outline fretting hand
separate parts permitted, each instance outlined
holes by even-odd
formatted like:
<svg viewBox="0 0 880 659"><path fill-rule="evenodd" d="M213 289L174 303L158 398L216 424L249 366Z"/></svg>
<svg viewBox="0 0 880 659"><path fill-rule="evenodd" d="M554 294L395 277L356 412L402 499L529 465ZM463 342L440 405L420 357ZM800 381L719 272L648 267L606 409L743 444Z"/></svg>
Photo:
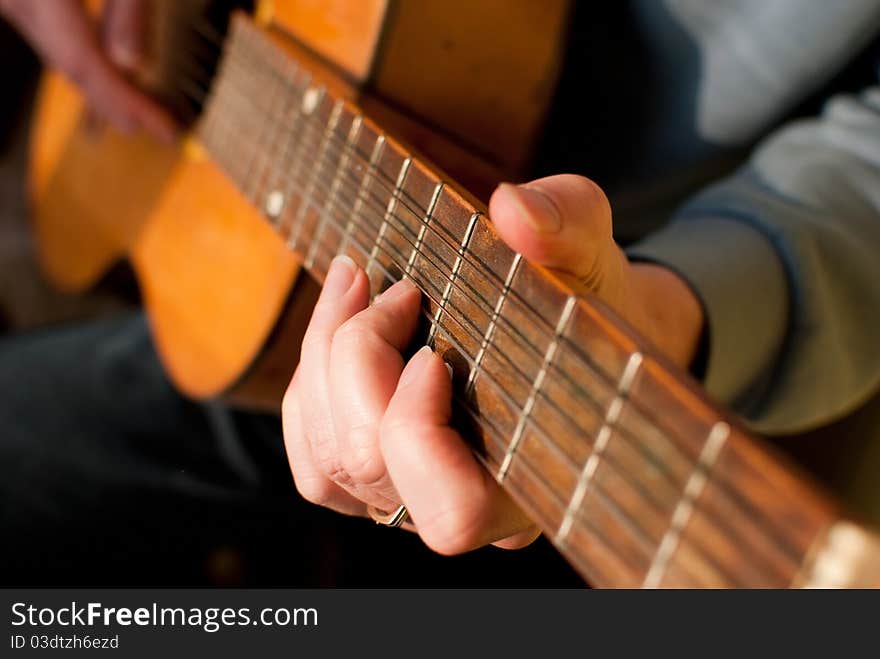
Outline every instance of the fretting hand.
<svg viewBox="0 0 880 659"><path fill-rule="evenodd" d="M297 489L309 501L347 514L364 515L368 505L390 512L405 503L415 529L430 547L443 554L460 553L489 543L508 548L522 547L537 538L538 530L475 459L464 440L450 425L452 389L446 365L428 348L423 348L406 364L401 354L413 337L419 317L420 292L406 280L393 285L370 306L367 275L347 258L337 258L332 264L303 342L301 361L283 403L284 436ZM501 185L490 200L490 214L501 237L527 259L556 270L579 290L590 290L617 311L670 358L685 366L692 360L703 325L702 308L688 286L674 273L656 265L630 263L612 238L610 209L604 193L593 182L578 176L560 174L521 186Z"/></svg>

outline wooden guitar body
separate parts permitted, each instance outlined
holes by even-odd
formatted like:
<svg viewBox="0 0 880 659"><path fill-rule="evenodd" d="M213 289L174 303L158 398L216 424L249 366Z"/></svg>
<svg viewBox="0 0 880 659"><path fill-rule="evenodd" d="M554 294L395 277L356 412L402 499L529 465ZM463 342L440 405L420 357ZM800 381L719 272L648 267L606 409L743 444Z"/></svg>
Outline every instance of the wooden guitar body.
<svg viewBox="0 0 880 659"><path fill-rule="evenodd" d="M40 92L39 112L34 125L31 198L39 258L48 277L62 289L76 291L92 286L116 261L128 257L137 276L162 362L178 387L193 397L216 396L236 381L258 355L284 306L299 269L296 257L284 248L283 240L268 228L214 164L193 150L165 146L144 138L123 136L111 129L90 127L80 100L68 83L52 73L45 76Z"/></svg>
<svg viewBox="0 0 880 659"><path fill-rule="evenodd" d="M47 276L63 290L76 291L92 286L115 262L128 257L137 276L160 356L176 387L197 399L222 394L245 406L275 411L298 358L300 339L318 290L313 281L301 281L290 299L300 271L298 259L193 140L173 147L91 124L79 92L58 75L50 72L42 80L32 131L30 193L39 258ZM285 44L337 79L340 92L362 106L476 192L486 195L499 180L515 178L526 164L552 93L563 40L566 1L542 4L497 1L484 3L400 2L392 9L386 0L364 2L276 0L257 4L256 17L284 43L294 34L303 45ZM498 24L508 25L493 42L476 38ZM473 135L480 135L480 149L472 147ZM498 121L497 108L504 108L505 121ZM535 46L521 48L524 39ZM517 61L504 54L517 52Z"/></svg>
<svg viewBox="0 0 880 659"><path fill-rule="evenodd" d="M128 256L137 276L162 360L175 385L191 397L226 396L242 404L275 411L295 365L305 322L333 254L347 254L366 270L374 293L405 275L422 290L423 339L451 365L456 422L483 464L591 584L628 587L867 586L880 580L880 536L844 517L833 498L706 396L695 382L672 365L598 301L576 293L551 273L523 259L499 239L479 202L499 180L517 179L523 172L554 89L568 2L414 0L349 2L338 0L258 2L255 21L236 13L227 37L210 37L224 51L215 79L204 83L204 107L191 136L173 148L89 126L80 98L66 83L48 74L43 82L33 134L31 193L40 257L50 278L70 291L91 285L112 262Z"/></svg>

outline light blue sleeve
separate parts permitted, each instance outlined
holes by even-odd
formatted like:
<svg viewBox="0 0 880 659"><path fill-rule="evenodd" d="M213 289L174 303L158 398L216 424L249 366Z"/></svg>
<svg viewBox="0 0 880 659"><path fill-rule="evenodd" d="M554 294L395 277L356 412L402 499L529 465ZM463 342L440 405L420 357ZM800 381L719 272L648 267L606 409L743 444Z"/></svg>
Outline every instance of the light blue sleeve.
<svg viewBox="0 0 880 659"><path fill-rule="evenodd" d="M676 271L689 282L702 301L707 316L709 342L705 384L709 392L743 416L756 430L769 434L788 434L819 426L852 411L880 388L880 88L873 87L856 96L831 98L821 117L788 124L761 143L746 166L734 175L710 187L685 204L664 228L629 248L631 257L659 262Z"/></svg>

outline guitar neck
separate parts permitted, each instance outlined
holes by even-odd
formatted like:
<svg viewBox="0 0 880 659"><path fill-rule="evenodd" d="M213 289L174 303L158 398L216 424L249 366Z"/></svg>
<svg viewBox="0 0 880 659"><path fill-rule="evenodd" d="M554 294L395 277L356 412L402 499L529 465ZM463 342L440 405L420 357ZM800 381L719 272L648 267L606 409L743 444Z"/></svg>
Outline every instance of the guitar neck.
<svg viewBox="0 0 880 659"><path fill-rule="evenodd" d="M454 367L456 422L486 466L588 581L596 586L784 586L815 582L814 568L838 526L835 507L787 463L748 434L703 397L696 386L657 355L598 301L577 296L549 273L524 261L501 242L481 210L421 159L415 157L297 62L262 31L240 16L234 21L197 133L211 157L302 258L304 267L321 282L334 255L345 253L366 269L374 293L407 276L423 291L424 339Z"/></svg>

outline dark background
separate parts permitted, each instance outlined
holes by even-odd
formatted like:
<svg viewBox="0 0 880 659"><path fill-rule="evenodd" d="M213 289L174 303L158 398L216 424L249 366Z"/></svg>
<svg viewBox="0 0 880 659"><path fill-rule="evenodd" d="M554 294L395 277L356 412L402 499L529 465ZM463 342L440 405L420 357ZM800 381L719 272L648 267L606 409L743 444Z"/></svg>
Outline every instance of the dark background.
<svg viewBox="0 0 880 659"><path fill-rule="evenodd" d="M183 547L178 561L172 553L156 565L125 568L116 565L101 579L101 556L86 574L99 580L85 584L72 573L65 585L142 586L413 586L582 586L582 582L544 539L520 553L489 548L453 559L433 555L415 536L399 531L380 528L365 520L348 520L316 509L302 528L278 528L272 533L243 533L231 518L229 538L215 540L195 558ZM84 295L72 296L56 292L40 277L28 228L25 189L28 121L40 68L33 54L4 23L0 22L0 83L5 93L0 108L0 333L11 334L69 322L127 312L137 306L137 287L123 264L96 289ZM836 489L863 490L873 486L874 477L838 458L851 450L865 451L864 445L872 433L863 430L880 425L880 405L876 399L847 419L817 432L777 442L818 476ZM813 113L819 103L815 99L804 105L804 113ZM564 113L555 124L564 125ZM26 585L61 585L56 583Z"/></svg>

